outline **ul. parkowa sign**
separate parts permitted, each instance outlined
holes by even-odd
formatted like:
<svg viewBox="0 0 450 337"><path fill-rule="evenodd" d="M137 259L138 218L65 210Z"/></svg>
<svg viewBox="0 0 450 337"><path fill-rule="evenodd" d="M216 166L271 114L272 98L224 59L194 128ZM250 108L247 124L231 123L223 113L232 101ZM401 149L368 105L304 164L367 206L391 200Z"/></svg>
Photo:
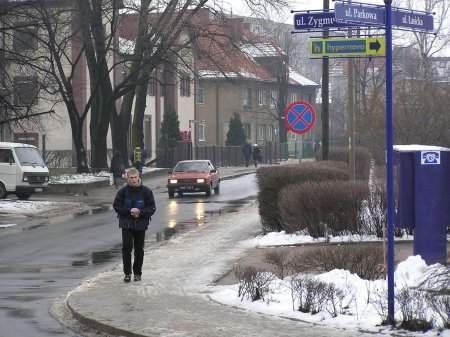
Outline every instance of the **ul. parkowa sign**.
<svg viewBox="0 0 450 337"><path fill-rule="evenodd" d="M313 126L315 122L316 118L316 113L314 109L308 102L300 100L292 103L287 106L284 112L284 119L286 128L291 131L298 134L303 134L309 131Z"/></svg>

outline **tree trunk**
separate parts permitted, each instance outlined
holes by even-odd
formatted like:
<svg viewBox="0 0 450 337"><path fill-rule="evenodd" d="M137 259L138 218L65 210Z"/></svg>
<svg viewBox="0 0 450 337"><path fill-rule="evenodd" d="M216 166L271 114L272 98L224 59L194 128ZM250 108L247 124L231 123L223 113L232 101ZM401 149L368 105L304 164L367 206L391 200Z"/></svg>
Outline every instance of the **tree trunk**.
<svg viewBox="0 0 450 337"><path fill-rule="evenodd" d="M132 130L132 149L138 146L142 149L144 144L143 124L146 106L146 101L147 91L149 80L149 74L145 68L143 77L136 89L136 98L134 112Z"/></svg>

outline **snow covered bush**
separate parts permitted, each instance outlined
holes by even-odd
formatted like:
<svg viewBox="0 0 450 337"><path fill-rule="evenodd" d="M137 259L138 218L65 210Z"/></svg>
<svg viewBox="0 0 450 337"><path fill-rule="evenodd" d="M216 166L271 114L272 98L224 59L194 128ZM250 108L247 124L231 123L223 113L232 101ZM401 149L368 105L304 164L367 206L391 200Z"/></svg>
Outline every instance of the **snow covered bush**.
<svg viewBox="0 0 450 337"><path fill-rule="evenodd" d="M253 301L264 300L264 296L269 292L269 286L271 282L275 277L272 273L266 272L258 269L251 266L247 266L237 265L234 270L235 275L239 282L238 296L241 300L247 299Z"/></svg>

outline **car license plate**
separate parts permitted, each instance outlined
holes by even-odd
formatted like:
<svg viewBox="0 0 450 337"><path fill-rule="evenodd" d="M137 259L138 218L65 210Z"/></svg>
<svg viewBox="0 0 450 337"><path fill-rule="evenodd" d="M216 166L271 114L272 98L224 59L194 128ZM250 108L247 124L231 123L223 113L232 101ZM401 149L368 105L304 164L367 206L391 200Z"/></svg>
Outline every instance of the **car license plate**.
<svg viewBox="0 0 450 337"><path fill-rule="evenodd" d="M43 192L43 189L41 188L35 188L35 192Z"/></svg>
<svg viewBox="0 0 450 337"><path fill-rule="evenodd" d="M180 189L183 190L193 190L193 186L181 186Z"/></svg>

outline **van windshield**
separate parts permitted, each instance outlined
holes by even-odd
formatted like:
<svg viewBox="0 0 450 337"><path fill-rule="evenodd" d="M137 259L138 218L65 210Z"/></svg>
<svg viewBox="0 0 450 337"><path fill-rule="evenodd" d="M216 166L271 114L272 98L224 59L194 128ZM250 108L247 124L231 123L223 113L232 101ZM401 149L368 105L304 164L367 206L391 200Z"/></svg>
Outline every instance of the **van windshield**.
<svg viewBox="0 0 450 337"><path fill-rule="evenodd" d="M21 165L30 166L45 166L45 165L39 152L36 148L28 147L15 147L14 150L18 158Z"/></svg>

